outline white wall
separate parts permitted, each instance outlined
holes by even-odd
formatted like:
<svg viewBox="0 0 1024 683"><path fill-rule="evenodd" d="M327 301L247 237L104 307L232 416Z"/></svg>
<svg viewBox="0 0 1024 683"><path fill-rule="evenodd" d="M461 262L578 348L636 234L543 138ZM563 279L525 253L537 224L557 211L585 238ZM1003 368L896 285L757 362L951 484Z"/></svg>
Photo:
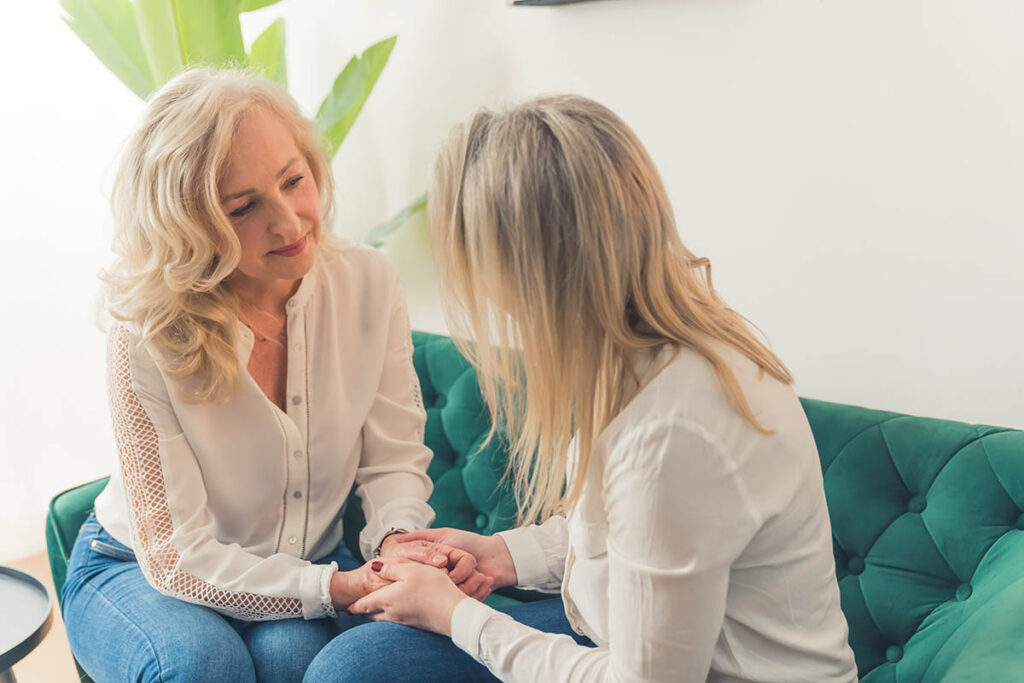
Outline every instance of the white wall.
<svg viewBox="0 0 1024 683"><path fill-rule="evenodd" d="M1024 60L1024 6L1015 0L606 0L557 8L511 8L501 0L287 0L248 17L244 27L250 36L278 15L286 16L291 89L311 114L350 55L395 32L401 36L390 63L337 161L341 230L356 235L402 207L425 188L429 163L447 129L481 104L496 106L542 92L573 91L600 99L634 126L660 166L688 245L714 262L715 283L728 301L762 328L796 375L802 395L968 421L1024 426ZM0 112L0 198L5 226L0 269L4 322L0 345L0 527L0 561L40 550L46 502L56 491L108 472L115 462L104 388L103 337L92 324L97 272L109 259L108 189L116 154L142 107L61 22L56 1L20 3L0 30L0 52L10 84ZM422 222L401 234L390 249L406 280L414 326L443 332Z"/></svg>
<svg viewBox="0 0 1024 683"><path fill-rule="evenodd" d="M0 58L7 82L0 112L0 201L3 228L0 240L0 315L3 319L0 340L0 510L0 562L42 550L45 507L55 492L107 473L112 465L113 442L104 381L105 340L93 322L98 289L96 274L108 262L110 230L106 195L117 152L141 111L142 103L102 66L62 22L56 0L7 7L0 31Z"/></svg>
<svg viewBox="0 0 1024 683"><path fill-rule="evenodd" d="M307 0L286 6L290 64L314 65L292 89L312 109L348 56L389 34L400 35L390 64L336 163L342 201L342 226L356 231L403 205L426 185L430 160L446 131L478 105L497 106L543 92L572 91L594 97L616 110L636 129L662 170L686 243L713 262L715 284L728 302L762 328L793 371L803 395L931 416L1024 427L1024 122L1024 5L1014 0L978 2L974 0L607 0L554 8L510 7L499 0ZM392 249L410 290L414 326L442 330L422 224L401 236Z"/></svg>

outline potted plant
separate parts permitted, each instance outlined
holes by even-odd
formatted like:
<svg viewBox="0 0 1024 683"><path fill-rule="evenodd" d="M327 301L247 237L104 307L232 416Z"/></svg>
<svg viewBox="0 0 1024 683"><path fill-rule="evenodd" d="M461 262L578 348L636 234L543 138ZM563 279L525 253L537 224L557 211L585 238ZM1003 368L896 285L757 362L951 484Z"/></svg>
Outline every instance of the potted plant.
<svg viewBox="0 0 1024 683"><path fill-rule="evenodd" d="M250 67L287 88L284 19L278 17L246 50L241 31L240 14L273 5L280 0L60 0L67 24L101 61L134 93L144 99L181 70L191 65ZM334 156L357 118L388 61L397 39L391 36L367 48L361 55L353 56L338 76L317 111L316 118L321 134L320 141L329 159ZM363 241L379 247L413 215L426 207L425 193L388 221L369 231Z"/></svg>

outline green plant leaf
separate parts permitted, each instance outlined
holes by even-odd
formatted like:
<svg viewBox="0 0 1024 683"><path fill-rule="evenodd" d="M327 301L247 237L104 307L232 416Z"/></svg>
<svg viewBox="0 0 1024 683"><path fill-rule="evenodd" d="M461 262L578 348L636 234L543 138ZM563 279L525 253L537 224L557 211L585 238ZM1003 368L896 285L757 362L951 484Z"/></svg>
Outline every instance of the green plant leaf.
<svg viewBox="0 0 1024 683"><path fill-rule="evenodd" d="M285 47L284 18L279 18L270 25L252 44L249 57L249 63L267 77L277 82L283 87L287 88L287 81Z"/></svg>
<svg viewBox="0 0 1024 683"><path fill-rule="evenodd" d="M321 133L321 143L330 159L334 156L359 114L387 62L397 39L395 35L368 48L361 56L352 58L335 81L330 92L321 105L316 117Z"/></svg>
<svg viewBox="0 0 1024 683"><path fill-rule="evenodd" d="M281 0L238 0L238 12L247 12L263 8L275 4Z"/></svg>
<svg viewBox="0 0 1024 683"><path fill-rule="evenodd" d="M92 52L127 86L136 94L143 99L156 88L137 29L133 6L129 0L59 0L66 14L64 20Z"/></svg>
<svg viewBox="0 0 1024 683"><path fill-rule="evenodd" d="M176 23L184 63L189 65L198 64L220 67L245 65L247 58L242 39L237 0L171 0L174 6Z"/></svg>
<svg viewBox="0 0 1024 683"><path fill-rule="evenodd" d="M404 225L414 215L424 210L427 204L427 194L424 193L405 208L399 212L388 221L373 228L363 237L363 243L375 247L379 247L386 243L389 237Z"/></svg>
<svg viewBox="0 0 1024 683"><path fill-rule="evenodd" d="M156 87L160 87L184 67L175 18L174 4L168 0L135 0L134 5L136 23L141 40Z"/></svg>

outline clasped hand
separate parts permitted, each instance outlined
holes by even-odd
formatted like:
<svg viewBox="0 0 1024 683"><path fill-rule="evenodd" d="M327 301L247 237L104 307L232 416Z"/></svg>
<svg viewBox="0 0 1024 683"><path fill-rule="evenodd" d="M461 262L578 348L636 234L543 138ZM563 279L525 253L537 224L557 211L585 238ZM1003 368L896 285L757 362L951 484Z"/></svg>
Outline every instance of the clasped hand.
<svg viewBox="0 0 1024 683"><path fill-rule="evenodd" d="M364 567L376 576L381 585L348 606L348 612L362 614L375 621L385 620L412 626L450 636L452 614L457 604L467 596L482 601L492 589L517 583L514 566L506 545L500 536L484 536L455 529L429 529L389 537L380 559L369 563Z"/></svg>

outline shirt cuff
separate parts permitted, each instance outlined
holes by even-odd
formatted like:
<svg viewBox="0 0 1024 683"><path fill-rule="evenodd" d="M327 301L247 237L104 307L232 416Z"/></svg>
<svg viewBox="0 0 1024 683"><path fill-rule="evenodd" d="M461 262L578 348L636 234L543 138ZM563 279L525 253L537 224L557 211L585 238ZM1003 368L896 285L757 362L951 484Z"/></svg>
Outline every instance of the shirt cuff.
<svg viewBox="0 0 1024 683"><path fill-rule="evenodd" d="M410 531L428 528L435 518L435 514L432 508L422 500L409 498L390 502L381 508L380 513L375 519L369 521L360 534L360 550L366 560L372 559L374 551L380 544L384 536L389 530L398 528Z"/></svg>
<svg viewBox="0 0 1024 683"><path fill-rule="evenodd" d="M542 547L534 532L537 527L521 527L501 532L495 535L501 536L507 547L513 562L517 578L517 586L522 587L540 586L550 581L551 577L546 556Z"/></svg>
<svg viewBox="0 0 1024 683"><path fill-rule="evenodd" d="M452 640L455 645L470 655L479 662L487 666L480 651L480 637L484 627L491 618L499 614L496 610L472 598L466 597L458 603L452 615L451 628Z"/></svg>
<svg viewBox="0 0 1024 683"><path fill-rule="evenodd" d="M330 582L334 573L339 570L336 561L326 565L312 564L302 569L300 580L300 597L302 605L303 616L306 620L337 616L330 593Z"/></svg>

